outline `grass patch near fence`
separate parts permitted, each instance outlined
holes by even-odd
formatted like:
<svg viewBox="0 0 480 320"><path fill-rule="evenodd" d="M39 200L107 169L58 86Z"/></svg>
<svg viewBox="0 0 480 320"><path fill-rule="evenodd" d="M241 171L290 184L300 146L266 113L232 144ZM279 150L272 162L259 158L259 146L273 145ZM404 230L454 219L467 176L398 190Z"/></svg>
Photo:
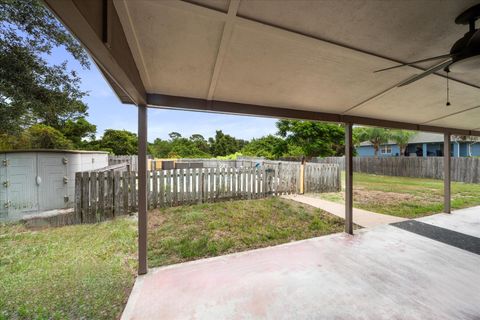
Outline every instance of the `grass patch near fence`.
<svg viewBox="0 0 480 320"><path fill-rule="evenodd" d="M157 210L151 212L149 222L149 249L148 254L150 266L158 266L203 258L274 245L291 241L315 237L336 232L342 232L344 228L343 220L319 209L287 200L274 197L260 200L251 200L229 201L210 204L177 207Z"/></svg>
<svg viewBox="0 0 480 320"><path fill-rule="evenodd" d="M28 230L22 225L0 225L0 319L116 319L123 310L136 274L136 241L137 237L136 222L132 219L125 218L96 224L71 226L34 231Z"/></svg>
<svg viewBox="0 0 480 320"><path fill-rule="evenodd" d="M442 212L443 210L443 180L430 179L406 177L397 177L377 175L361 173L354 173L354 207L368 210L374 212L409 218L414 218ZM480 184L470 184L458 182L452 182L452 209L458 209L480 205ZM343 203L344 193L326 193L317 195L326 200Z"/></svg>
<svg viewBox="0 0 480 320"><path fill-rule="evenodd" d="M0 225L0 319L116 319L120 316L134 282L136 272L137 224L134 219L126 217L95 224L50 228L36 231L26 229L22 224ZM318 209L279 198L220 202L153 210L149 214L149 266L159 266L257 248L343 231L343 220Z"/></svg>

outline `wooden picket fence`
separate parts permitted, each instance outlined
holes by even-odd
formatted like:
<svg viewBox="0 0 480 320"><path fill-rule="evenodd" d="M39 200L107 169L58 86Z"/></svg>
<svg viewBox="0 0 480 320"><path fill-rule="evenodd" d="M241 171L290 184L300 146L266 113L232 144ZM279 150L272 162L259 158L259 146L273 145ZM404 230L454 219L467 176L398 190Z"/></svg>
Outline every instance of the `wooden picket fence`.
<svg viewBox="0 0 480 320"><path fill-rule="evenodd" d="M152 171L148 172L147 195L149 209L179 205L212 202L234 199L258 199L274 195L291 194L300 192L300 163L266 162L259 168L252 167L238 168L205 168ZM121 172L117 171L93 172L77 172L75 180L75 215L78 223L89 223L101 221L118 216L136 212L138 205L137 199L138 179L136 172ZM325 164L307 164L305 168L305 190L309 192L331 192L340 190L340 170L337 165Z"/></svg>

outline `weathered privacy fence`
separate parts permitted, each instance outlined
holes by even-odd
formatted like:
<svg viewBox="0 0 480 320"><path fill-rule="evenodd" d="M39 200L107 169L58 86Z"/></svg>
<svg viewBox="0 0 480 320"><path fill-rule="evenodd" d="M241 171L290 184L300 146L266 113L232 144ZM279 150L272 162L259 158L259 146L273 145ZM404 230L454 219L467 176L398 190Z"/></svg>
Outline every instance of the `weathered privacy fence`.
<svg viewBox="0 0 480 320"><path fill-rule="evenodd" d="M148 209L178 205L220 201L234 199L256 199L276 195L298 193L301 189L301 167L300 163L276 162L265 162L262 167L228 168L210 168L178 169L155 171L150 171L147 185ZM80 172L76 174L75 185L75 210L76 218L79 223L86 223L95 222L136 211L138 206L137 197L137 172L114 172L106 172ZM332 192L340 190L340 169L337 165L321 164L307 164L304 169L304 184L306 192Z"/></svg>
<svg viewBox="0 0 480 320"><path fill-rule="evenodd" d="M443 179L443 157L354 157L353 162L353 170L356 172L392 176L398 176L439 179ZM454 181L469 183L480 183L480 158L466 157L451 157L451 179ZM344 157L329 157L325 158L316 158L314 162L321 163L338 164L343 170L344 166Z"/></svg>

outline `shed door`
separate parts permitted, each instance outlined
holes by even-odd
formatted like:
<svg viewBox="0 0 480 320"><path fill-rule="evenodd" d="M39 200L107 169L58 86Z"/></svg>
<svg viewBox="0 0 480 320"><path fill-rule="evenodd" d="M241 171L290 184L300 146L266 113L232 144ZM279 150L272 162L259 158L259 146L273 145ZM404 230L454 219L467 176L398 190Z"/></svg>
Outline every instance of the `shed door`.
<svg viewBox="0 0 480 320"><path fill-rule="evenodd" d="M7 181L7 168L5 160L6 160L6 155L4 154L0 154L0 221L6 219L8 211L7 210L8 203L7 200L7 192L8 188L3 184Z"/></svg>
<svg viewBox="0 0 480 320"><path fill-rule="evenodd" d="M8 219L15 219L19 218L26 213L38 211L38 196L35 182L36 172L36 157L35 153L12 153L10 154L6 154L7 166L6 168L7 172L8 187L7 187L8 215Z"/></svg>
<svg viewBox="0 0 480 320"><path fill-rule="evenodd" d="M63 154L53 153L38 153L38 176L40 180L39 189L39 203L41 211L67 207L66 206L65 197L68 196L66 180L67 174L67 161Z"/></svg>

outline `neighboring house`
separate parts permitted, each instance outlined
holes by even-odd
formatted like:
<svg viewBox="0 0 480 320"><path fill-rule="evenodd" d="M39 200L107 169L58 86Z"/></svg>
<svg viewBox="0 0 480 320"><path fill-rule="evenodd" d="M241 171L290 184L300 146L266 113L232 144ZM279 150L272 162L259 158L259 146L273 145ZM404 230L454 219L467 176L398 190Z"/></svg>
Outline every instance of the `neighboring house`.
<svg viewBox="0 0 480 320"><path fill-rule="evenodd" d="M410 139L405 156L443 156L443 140L444 138L442 134L419 132ZM452 136L452 156L457 157L476 156L480 156L480 141L467 141L456 139ZM400 147L393 142L390 142L381 146L378 153L378 156L400 156ZM369 142L362 142L356 149L358 156L374 156L374 150L373 145Z"/></svg>

